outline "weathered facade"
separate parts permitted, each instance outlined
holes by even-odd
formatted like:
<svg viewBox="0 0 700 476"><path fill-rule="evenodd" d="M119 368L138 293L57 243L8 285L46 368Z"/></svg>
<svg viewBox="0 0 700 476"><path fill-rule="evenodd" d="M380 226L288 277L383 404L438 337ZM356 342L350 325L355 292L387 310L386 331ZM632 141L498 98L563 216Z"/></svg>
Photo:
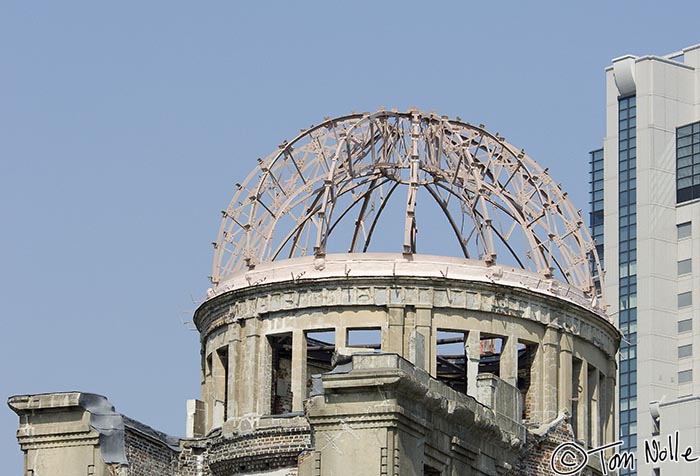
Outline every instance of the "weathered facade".
<svg viewBox="0 0 700 476"><path fill-rule="evenodd" d="M593 285L596 267L594 246L565 195L534 162L495 135L461 122L413 111L403 114L382 112L328 120L281 147L245 180L226 212L216 248L212 288L193 319L201 335L202 399L187 402L187 438L173 439L117 414L104 398L74 393L11 397L9 404L20 416L19 440L26 457L26 474L91 474L340 476L347 475L504 475L553 474L552 465L566 464L551 457L557 444L573 440L586 449L614 440L615 357L620 335L604 313ZM457 258L417 254L416 196L425 188L448 220L464 256ZM375 253L368 247L381 213L398 184L408 189L403 218L403 245L399 253ZM345 241L350 253L334 253L334 244ZM513 230L520 230L525 248L518 251ZM513 254L515 265L496 257L502 252ZM583 471L587 474L600 473L593 461ZM462 229L454 218L461 212ZM464 216L472 221L464 230Z"/></svg>

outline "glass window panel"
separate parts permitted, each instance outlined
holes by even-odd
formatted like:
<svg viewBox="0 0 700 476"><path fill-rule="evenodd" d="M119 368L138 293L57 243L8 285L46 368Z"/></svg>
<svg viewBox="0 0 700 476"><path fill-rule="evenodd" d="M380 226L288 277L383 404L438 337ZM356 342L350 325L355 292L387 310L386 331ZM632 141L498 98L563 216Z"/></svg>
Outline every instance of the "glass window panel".
<svg viewBox="0 0 700 476"><path fill-rule="evenodd" d="M692 370L686 370L678 372L678 382L679 384L692 382Z"/></svg>
<svg viewBox="0 0 700 476"><path fill-rule="evenodd" d="M678 293L678 309L682 308L687 307L692 305L692 292L686 292L682 293Z"/></svg>
<svg viewBox="0 0 700 476"><path fill-rule="evenodd" d="M690 157L679 158L677 162L677 169L678 169L692 165L693 161L693 157L689 156Z"/></svg>
<svg viewBox="0 0 700 476"><path fill-rule="evenodd" d="M692 269L692 259L686 259L684 260L678 261L677 266L678 264L678 270L677 268L678 274L679 276L691 273Z"/></svg>
<svg viewBox="0 0 700 476"><path fill-rule="evenodd" d="M687 344L689 345L683 345L678 347L678 358L684 358L691 357L692 355L692 344Z"/></svg>
<svg viewBox="0 0 700 476"><path fill-rule="evenodd" d="M686 319L678 322L678 331L679 333L690 332L692 329L692 319Z"/></svg>
<svg viewBox="0 0 700 476"><path fill-rule="evenodd" d="M692 123L691 125L687 125L679 128L677 130L677 135L679 136L690 135L692 132Z"/></svg>
<svg viewBox="0 0 700 476"><path fill-rule="evenodd" d="M685 146L687 147L682 147L678 148L677 154L678 158L687 156L692 155L692 147L690 146Z"/></svg>
<svg viewBox="0 0 700 476"><path fill-rule="evenodd" d="M688 146L688 145L692 145L692 137L690 136L680 136L678 137L677 146L678 148Z"/></svg>
<svg viewBox="0 0 700 476"><path fill-rule="evenodd" d="M691 222L683 222L685 223L678 224L677 227L677 237L680 241L680 239L689 238L691 235Z"/></svg>

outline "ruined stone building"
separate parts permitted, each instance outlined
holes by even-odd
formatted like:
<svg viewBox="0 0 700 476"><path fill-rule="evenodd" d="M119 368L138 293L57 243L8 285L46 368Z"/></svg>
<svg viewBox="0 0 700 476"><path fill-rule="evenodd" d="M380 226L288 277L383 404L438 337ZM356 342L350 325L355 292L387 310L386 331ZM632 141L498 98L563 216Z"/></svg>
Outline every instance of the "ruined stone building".
<svg viewBox="0 0 700 476"><path fill-rule="evenodd" d="M240 183L226 211L215 247L212 287L193 318L201 336L202 398L187 402L187 437L172 438L115 412L105 397L77 392L10 397L9 405L20 417L18 439L25 456L25 475L264 475L293 476L423 475L430 476L554 474L552 464L562 472L577 464L575 452L559 460L552 452L562 442L572 441L585 450L614 440L616 362L620 334L605 315L596 250L580 216L563 191L526 153L479 126L413 110L405 113L382 111L328 119L282 144ZM598 460L590 458L582 474L601 474Z"/></svg>

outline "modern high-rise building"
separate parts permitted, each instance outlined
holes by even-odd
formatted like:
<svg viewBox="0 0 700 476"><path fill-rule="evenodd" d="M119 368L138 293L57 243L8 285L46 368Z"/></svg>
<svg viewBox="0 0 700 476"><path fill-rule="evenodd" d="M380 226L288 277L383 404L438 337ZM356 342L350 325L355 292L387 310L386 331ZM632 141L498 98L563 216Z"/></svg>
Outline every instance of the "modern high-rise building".
<svg viewBox="0 0 700 476"><path fill-rule="evenodd" d="M654 456L653 439L668 444L668 434L675 442L674 431L679 431L680 454L693 445L692 458L700 455L700 296L700 118L700 44L665 56L625 56L615 59L606 70L606 135L602 149L591 152L591 229L606 270L605 283L609 314L618 324L624 336L620 351L618 388L619 434L623 450L637 451L637 468L620 474L662 474L672 470L674 474L699 475L700 464L690 462L647 464L646 455Z"/></svg>

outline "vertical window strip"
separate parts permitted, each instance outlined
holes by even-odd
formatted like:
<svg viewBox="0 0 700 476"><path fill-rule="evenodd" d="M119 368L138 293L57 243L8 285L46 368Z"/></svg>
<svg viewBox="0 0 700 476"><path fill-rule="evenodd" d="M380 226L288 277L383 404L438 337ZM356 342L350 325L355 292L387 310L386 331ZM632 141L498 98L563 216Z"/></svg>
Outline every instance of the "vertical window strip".
<svg viewBox="0 0 700 476"><path fill-rule="evenodd" d="M681 203L700 198L700 122L690 124L676 128L676 185L677 203Z"/></svg>
<svg viewBox="0 0 700 476"><path fill-rule="evenodd" d="M636 418L637 397L636 380L636 305L637 298L636 285L636 98L633 96L619 99L618 133L618 145L619 151L618 164L619 207L619 281L620 327L628 342L622 345L620 357L620 381L627 382L620 393L619 409L624 409ZM636 426L620 424L620 436L624 443L621 450L636 451ZM635 475L636 471L622 470L620 475Z"/></svg>

